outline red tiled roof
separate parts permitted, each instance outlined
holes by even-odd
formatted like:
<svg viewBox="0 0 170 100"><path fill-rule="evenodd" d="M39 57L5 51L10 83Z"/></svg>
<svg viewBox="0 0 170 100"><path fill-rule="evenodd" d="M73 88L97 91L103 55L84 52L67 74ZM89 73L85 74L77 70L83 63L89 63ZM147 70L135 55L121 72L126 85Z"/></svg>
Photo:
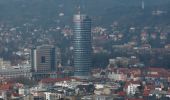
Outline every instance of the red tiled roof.
<svg viewBox="0 0 170 100"><path fill-rule="evenodd" d="M20 95L17 93L13 93L11 94L15 97L19 97Z"/></svg>
<svg viewBox="0 0 170 100"><path fill-rule="evenodd" d="M148 91L146 90L150 91L155 89L155 86L153 85L145 85L145 87L144 91Z"/></svg>
<svg viewBox="0 0 170 100"><path fill-rule="evenodd" d="M130 71L130 73L139 74L141 74L141 70L138 68L131 68Z"/></svg>
<svg viewBox="0 0 170 100"><path fill-rule="evenodd" d="M150 92L150 90L146 90L143 92L143 96L149 96Z"/></svg>
<svg viewBox="0 0 170 100"><path fill-rule="evenodd" d="M126 94L126 92L122 91L121 91L117 93L119 96L125 96Z"/></svg>
<svg viewBox="0 0 170 100"><path fill-rule="evenodd" d="M159 78L163 76L163 75L158 74L152 75L154 74L150 74L146 75L146 77L155 78Z"/></svg>
<svg viewBox="0 0 170 100"><path fill-rule="evenodd" d="M10 90L13 86L13 84L7 83L8 84L4 84L0 86L0 90Z"/></svg>
<svg viewBox="0 0 170 100"><path fill-rule="evenodd" d="M149 67L148 70L154 72L162 72L167 71L163 68L159 68L153 67Z"/></svg>
<svg viewBox="0 0 170 100"><path fill-rule="evenodd" d="M140 81L128 81L128 83L135 84L140 84L142 82Z"/></svg>

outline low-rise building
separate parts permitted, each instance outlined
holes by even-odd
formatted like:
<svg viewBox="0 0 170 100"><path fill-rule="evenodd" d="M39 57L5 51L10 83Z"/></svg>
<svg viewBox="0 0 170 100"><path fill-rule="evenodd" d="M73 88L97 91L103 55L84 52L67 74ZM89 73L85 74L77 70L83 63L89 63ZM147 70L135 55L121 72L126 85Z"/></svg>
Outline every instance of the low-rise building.
<svg viewBox="0 0 170 100"><path fill-rule="evenodd" d="M128 95L132 95L136 94L139 86L141 86L139 81L131 81L126 83L124 88L126 92Z"/></svg>

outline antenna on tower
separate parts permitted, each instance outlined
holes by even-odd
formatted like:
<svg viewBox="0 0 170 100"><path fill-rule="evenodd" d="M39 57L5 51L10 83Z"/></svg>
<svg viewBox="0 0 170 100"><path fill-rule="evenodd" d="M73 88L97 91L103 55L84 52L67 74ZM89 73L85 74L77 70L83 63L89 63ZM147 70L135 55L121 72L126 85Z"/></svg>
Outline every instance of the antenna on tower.
<svg viewBox="0 0 170 100"><path fill-rule="evenodd" d="M84 0L77 0L77 4L78 3L76 7L76 10L79 15L81 13L84 12L85 7Z"/></svg>
<svg viewBox="0 0 170 100"><path fill-rule="evenodd" d="M142 4L141 5L143 11L145 9L145 5L144 0L142 0Z"/></svg>

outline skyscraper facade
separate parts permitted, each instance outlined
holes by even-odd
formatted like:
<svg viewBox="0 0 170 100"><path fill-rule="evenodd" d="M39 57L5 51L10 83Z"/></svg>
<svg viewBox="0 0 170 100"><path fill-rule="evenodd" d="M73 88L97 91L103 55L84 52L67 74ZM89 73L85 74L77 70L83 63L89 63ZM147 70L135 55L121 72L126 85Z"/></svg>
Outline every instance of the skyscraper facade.
<svg viewBox="0 0 170 100"><path fill-rule="evenodd" d="M91 35L91 20L88 16L81 14L76 14L78 15L74 15L73 22L74 20L74 38L73 42L74 48L74 64L75 70L74 75L75 77L84 78L88 78L88 77L90 74L90 69L92 65L92 52Z"/></svg>
<svg viewBox="0 0 170 100"><path fill-rule="evenodd" d="M59 52L58 48L57 48L52 45L41 45L43 46L38 46L38 47L32 50L31 56L31 60L33 72L45 73L48 72L56 71L56 69L58 65L60 62L60 58L58 52Z"/></svg>

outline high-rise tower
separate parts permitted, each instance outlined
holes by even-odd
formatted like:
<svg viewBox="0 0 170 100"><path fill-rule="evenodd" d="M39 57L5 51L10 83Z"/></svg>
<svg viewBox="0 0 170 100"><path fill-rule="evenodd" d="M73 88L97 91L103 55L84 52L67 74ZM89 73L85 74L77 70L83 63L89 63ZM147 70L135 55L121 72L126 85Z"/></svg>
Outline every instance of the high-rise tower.
<svg viewBox="0 0 170 100"><path fill-rule="evenodd" d="M80 14L80 11L78 14L74 15L73 22L74 20L74 38L73 42L74 48L74 65L75 69L74 76L80 78L84 79L85 77L85 79L89 77L90 75L90 69L92 65L92 53L91 36L91 19L87 16L83 14Z"/></svg>

